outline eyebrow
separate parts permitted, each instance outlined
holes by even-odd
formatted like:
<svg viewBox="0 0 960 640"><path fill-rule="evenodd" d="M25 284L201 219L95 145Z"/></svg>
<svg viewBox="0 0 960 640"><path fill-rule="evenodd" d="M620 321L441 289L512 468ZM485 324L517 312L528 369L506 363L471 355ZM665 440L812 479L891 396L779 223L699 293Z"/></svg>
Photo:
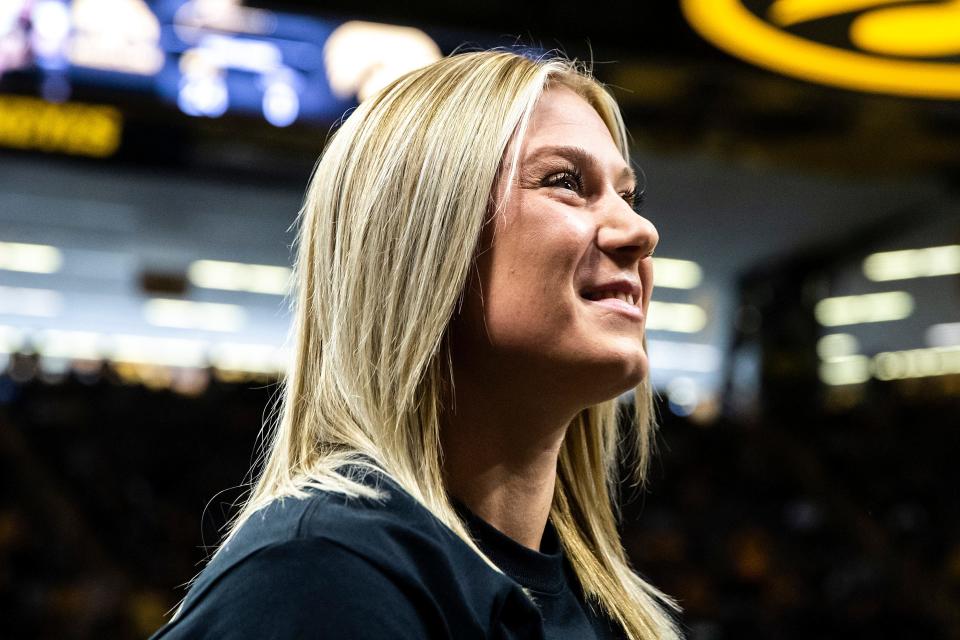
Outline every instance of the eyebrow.
<svg viewBox="0 0 960 640"><path fill-rule="evenodd" d="M555 156L563 157L578 165L583 166L602 173L602 167L597 158L581 147L575 146L557 145L555 146L548 146L539 148L527 157L526 162L535 162L540 161L546 157ZM616 176L617 179L628 178L637 183L636 175L631 167L627 166Z"/></svg>

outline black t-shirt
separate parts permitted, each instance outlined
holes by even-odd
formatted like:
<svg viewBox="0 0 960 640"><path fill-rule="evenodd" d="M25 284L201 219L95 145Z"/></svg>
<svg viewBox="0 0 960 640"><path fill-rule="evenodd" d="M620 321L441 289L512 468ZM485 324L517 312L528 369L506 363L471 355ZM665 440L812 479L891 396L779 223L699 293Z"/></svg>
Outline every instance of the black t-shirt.
<svg viewBox="0 0 960 640"><path fill-rule="evenodd" d="M565 559L555 529L548 523L539 553L522 546L461 506L457 505L478 545L506 575L494 571L449 529L387 476L378 473L366 475L363 481L389 494L384 502L310 490L308 498L277 500L252 516L201 573L187 595L180 616L155 634L152 640L197 639L309 639L394 640L455 639L625 639L623 631L585 602L575 575Z"/></svg>

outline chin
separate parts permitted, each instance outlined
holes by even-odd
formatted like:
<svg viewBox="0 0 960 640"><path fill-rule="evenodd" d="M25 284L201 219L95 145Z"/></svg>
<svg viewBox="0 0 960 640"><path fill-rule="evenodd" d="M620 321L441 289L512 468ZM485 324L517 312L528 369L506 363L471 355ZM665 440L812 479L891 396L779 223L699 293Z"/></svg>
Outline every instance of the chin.
<svg viewBox="0 0 960 640"><path fill-rule="evenodd" d="M648 376L649 368L646 354L642 350L638 355L635 351L629 354L620 353L601 363L597 363L594 369L585 379L590 381L594 391L592 395L594 399L593 404L614 399L626 392L636 388Z"/></svg>
<svg viewBox="0 0 960 640"><path fill-rule="evenodd" d="M635 366L631 367L624 377L622 388L615 394L618 396L625 392L635 388L647 378L648 372L648 364L645 355L640 362L635 363Z"/></svg>

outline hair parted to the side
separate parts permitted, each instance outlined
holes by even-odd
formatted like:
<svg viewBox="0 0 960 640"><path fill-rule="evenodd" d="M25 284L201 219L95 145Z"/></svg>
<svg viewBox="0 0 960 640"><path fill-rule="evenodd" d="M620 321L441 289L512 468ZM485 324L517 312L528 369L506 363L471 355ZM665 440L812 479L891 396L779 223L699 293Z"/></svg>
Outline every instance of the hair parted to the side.
<svg viewBox="0 0 960 640"><path fill-rule="evenodd" d="M283 387L282 407L270 434L260 473L224 544L253 513L278 497L302 495L309 486L353 496L377 497L374 490L336 471L347 463L364 465L369 458L481 555L451 504L443 482L439 426L452 375L446 333L468 279L484 224L489 222L493 187L511 139L523 137L536 102L547 87L561 84L575 91L597 110L628 163L627 134L618 107L606 90L575 62L560 58L532 59L506 50L456 54L402 77L360 105L335 132L315 168L300 215L294 289L294 358ZM666 609L677 605L630 570L617 530L616 484L619 437L615 399L584 410L570 426L561 451L551 517L565 551L590 601L623 625L632 640L680 637ZM636 389L635 420L630 434L635 480L644 481L655 428L651 388L646 380Z"/></svg>

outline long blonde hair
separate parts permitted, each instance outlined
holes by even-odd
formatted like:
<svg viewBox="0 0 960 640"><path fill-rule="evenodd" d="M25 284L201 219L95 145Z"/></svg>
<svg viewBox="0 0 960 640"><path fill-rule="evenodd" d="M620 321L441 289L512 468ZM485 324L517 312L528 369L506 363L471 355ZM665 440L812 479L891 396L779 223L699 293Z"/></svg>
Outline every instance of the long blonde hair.
<svg viewBox="0 0 960 640"><path fill-rule="evenodd" d="M452 376L446 333L465 285L491 205L492 189L511 139L523 137L534 107L545 88L559 84L573 89L596 109L628 163L627 133L616 104L607 91L574 62L558 58L531 59L506 50L457 54L402 77L360 105L333 135L315 168L300 215L295 280L294 360L284 383L282 404L247 503L231 526L225 544L251 514L278 497L299 496L309 487L355 496L377 497L377 490L336 470L349 463L364 465L370 459L490 563L476 546L453 508L444 487L440 441L441 411ZM560 454L551 519L587 597L626 629L631 640L680 637L664 608L677 605L630 570L617 530L616 484L619 437L615 399L583 410L571 423ZM646 380L635 391L635 420L629 435L636 481L644 481L654 430L652 391Z"/></svg>

